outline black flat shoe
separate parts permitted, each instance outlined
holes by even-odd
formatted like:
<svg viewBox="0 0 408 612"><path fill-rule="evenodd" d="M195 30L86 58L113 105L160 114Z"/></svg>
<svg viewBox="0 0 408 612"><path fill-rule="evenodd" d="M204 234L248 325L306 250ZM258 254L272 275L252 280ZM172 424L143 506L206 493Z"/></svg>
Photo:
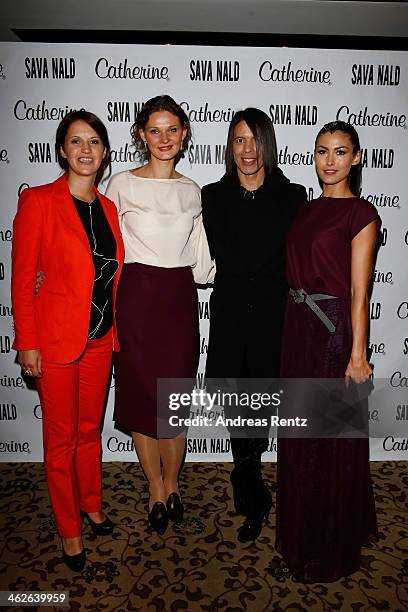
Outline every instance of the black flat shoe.
<svg viewBox="0 0 408 612"><path fill-rule="evenodd" d="M161 535L165 533L168 525L168 517L166 507L162 501L156 501L148 515L148 519L150 524L156 532Z"/></svg>
<svg viewBox="0 0 408 612"><path fill-rule="evenodd" d="M263 522L264 517L267 523L269 519L269 515L272 505L272 496L268 491L268 496L263 506L257 514L256 516L248 516L238 531L238 540L243 543L252 541L258 538L262 530Z"/></svg>
<svg viewBox="0 0 408 612"><path fill-rule="evenodd" d="M84 568L86 560L86 554L84 548L80 553L73 555L68 555L63 548L63 553L62 557L64 562L69 569L74 572L81 572Z"/></svg>
<svg viewBox="0 0 408 612"><path fill-rule="evenodd" d="M166 503L168 518L176 524L180 524L183 520L184 508L178 493L174 492L169 495L167 501L167 505Z"/></svg>
<svg viewBox="0 0 408 612"><path fill-rule="evenodd" d="M85 516L90 525L92 530L95 535L106 536L112 534L114 526L111 520L107 517L102 523L97 523L91 519L87 513L85 513Z"/></svg>

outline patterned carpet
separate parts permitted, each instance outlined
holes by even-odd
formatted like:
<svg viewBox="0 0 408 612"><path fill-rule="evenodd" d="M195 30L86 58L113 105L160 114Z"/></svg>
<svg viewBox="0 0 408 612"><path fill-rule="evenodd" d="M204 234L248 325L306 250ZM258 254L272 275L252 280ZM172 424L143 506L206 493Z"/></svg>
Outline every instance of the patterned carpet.
<svg viewBox="0 0 408 612"><path fill-rule="evenodd" d="M219 612L304 611L343 611L361 612L377 610L408 611L408 462L374 462L372 468L380 532L379 542L363 550L362 570L335 583L306 585L294 581L274 550L274 517L256 542L243 545L236 541L236 531L243 519L233 513L229 485L230 463L187 463L182 474L182 491L187 517L181 527L169 527L163 538L152 531L146 522L147 488L138 463L104 463L104 493L105 507L116 526L114 534L106 539L94 537L88 525L83 529L88 561L82 574L72 574L60 559L60 541L56 533L47 493L42 464L1 464L0 590L70 591L70 610L92 611ZM276 464L264 464L264 472L271 483L275 480ZM21 610L49 610L53 608L30 607Z"/></svg>

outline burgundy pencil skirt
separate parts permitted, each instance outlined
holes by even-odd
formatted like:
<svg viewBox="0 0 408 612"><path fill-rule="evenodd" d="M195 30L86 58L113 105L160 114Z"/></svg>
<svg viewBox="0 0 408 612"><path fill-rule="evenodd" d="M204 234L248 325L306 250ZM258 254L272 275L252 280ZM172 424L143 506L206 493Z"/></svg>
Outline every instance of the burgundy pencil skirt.
<svg viewBox="0 0 408 612"><path fill-rule="evenodd" d="M190 267L174 268L163 268L137 263L130 263L124 265L117 292L117 323L120 351L115 354L114 366L115 370L115 399L114 420L119 428L129 432L137 432L153 437L157 437L157 378L195 378L199 359L199 331L197 290Z"/></svg>

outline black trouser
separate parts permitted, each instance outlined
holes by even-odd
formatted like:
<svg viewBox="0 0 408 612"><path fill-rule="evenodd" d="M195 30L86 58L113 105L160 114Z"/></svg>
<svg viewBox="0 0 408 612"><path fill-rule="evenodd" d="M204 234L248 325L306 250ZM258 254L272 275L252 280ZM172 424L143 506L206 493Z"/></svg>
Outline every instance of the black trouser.
<svg viewBox="0 0 408 612"><path fill-rule="evenodd" d="M233 491L234 504L236 512L245 516L256 516L259 509L264 505L265 497L268 493L268 489L263 480L261 470L261 455L267 449L268 443L268 439L264 438L231 438L231 447L234 463L234 467L231 473L231 480Z"/></svg>
<svg viewBox="0 0 408 612"><path fill-rule="evenodd" d="M248 309L245 300L240 300L237 287L237 293L230 291L228 287L221 291L219 286L213 292L210 302L211 309L209 341L206 370L206 379L226 377L241 379L271 379L279 376L282 327L286 297L285 290L275 286L272 299L257 300L253 308ZM268 430L257 432L258 438L250 437L254 429L249 428L243 434L248 437L235 438L231 435L231 448L234 464L231 476L235 507L237 512L246 516L250 516L265 505L265 497L268 490L262 479L261 466L261 456L268 446Z"/></svg>

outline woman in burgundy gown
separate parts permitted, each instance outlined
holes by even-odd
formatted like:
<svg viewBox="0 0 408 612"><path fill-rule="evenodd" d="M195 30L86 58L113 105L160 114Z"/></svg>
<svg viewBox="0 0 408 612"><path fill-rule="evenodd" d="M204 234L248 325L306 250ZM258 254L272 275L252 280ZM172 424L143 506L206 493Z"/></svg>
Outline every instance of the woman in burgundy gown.
<svg viewBox="0 0 408 612"><path fill-rule="evenodd" d="M307 295L319 294L315 302L324 314L320 318L306 302L288 298L283 336L281 375L286 378L344 378L359 383L368 379L372 371L366 356L368 325L368 293L380 220L374 206L358 196L361 176L360 147L357 133L351 125L337 121L325 125L318 134L315 146L316 169L323 192L321 197L303 206L290 230L287 245L287 278L292 291L302 289ZM332 438L279 439L278 452L277 535L276 546L288 565L294 578L303 582L332 582L359 569L362 545L377 537L377 526L369 466L369 438Z"/></svg>

